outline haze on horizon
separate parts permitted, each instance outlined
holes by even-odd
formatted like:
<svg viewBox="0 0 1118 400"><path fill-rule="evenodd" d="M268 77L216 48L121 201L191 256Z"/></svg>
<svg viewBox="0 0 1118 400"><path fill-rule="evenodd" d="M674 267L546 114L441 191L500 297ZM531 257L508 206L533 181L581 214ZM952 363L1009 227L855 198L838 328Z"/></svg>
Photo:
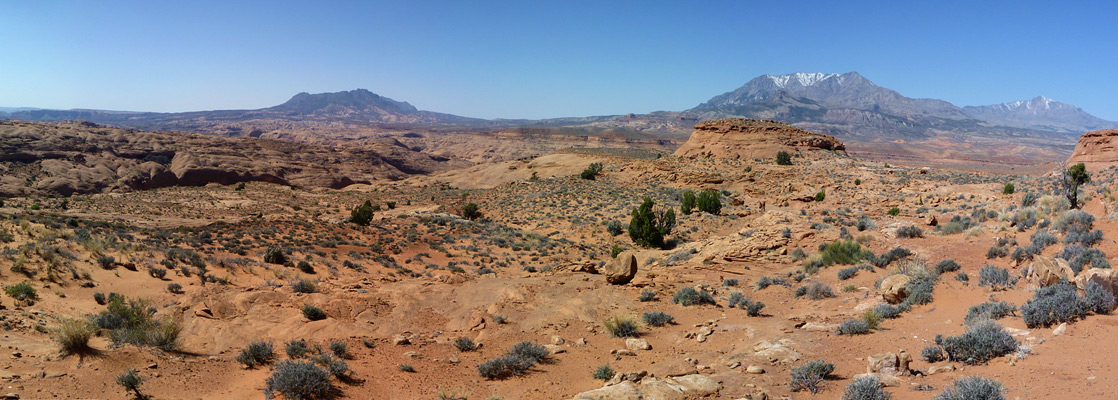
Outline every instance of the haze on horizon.
<svg viewBox="0 0 1118 400"><path fill-rule="evenodd" d="M364 2L317 4L253 2L187 3L0 2L0 106L173 112L218 109L252 109L277 105L299 92L326 92L364 88L422 109L478 118L539 118L617 114L687 109L763 74L857 71L875 83L911 97L940 98L960 106L994 104L1043 96L1079 106L1102 119L1118 120L1118 107L1111 98L1118 89L1118 50L1109 38L1118 37L1118 4L1110 2L1018 2L1003 6L960 2L848 4L817 2L685 5L656 2L628 2L540 4L533 2L494 2L485 7L459 2Z"/></svg>

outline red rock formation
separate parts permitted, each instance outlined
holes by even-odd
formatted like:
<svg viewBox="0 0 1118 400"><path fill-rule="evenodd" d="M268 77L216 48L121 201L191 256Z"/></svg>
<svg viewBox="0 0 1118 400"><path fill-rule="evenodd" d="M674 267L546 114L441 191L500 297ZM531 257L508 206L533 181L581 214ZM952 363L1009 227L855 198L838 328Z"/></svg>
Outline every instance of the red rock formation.
<svg viewBox="0 0 1118 400"><path fill-rule="evenodd" d="M1103 169L1111 165L1118 165L1118 129L1110 129L1088 132L1082 135L1075 148L1074 152L1068 160L1068 165L1073 165L1080 162L1084 163L1089 170L1095 171Z"/></svg>
<svg viewBox="0 0 1118 400"><path fill-rule="evenodd" d="M774 157L778 151L834 150L845 154L845 145L832 136L810 132L784 123L773 121L736 118L709 121L697 124L688 141L675 152L676 156L695 157L700 156L742 158L751 158L755 157L768 158Z"/></svg>

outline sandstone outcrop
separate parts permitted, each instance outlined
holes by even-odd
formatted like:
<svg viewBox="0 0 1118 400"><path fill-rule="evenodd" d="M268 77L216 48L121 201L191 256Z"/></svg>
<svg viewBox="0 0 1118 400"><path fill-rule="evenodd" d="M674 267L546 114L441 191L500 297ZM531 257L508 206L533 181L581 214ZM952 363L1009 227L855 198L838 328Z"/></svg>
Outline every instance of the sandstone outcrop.
<svg viewBox="0 0 1118 400"><path fill-rule="evenodd" d="M608 283L615 284L625 284L629 282L635 277L638 268L635 256L632 251L627 251L621 253L615 258L606 263L602 271L605 276Z"/></svg>
<svg viewBox="0 0 1118 400"><path fill-rule="evenodd" d="M1118 129L1109 129L1087 132L1081 136L1075 148L1073 153L1068 160L1068 165L1072 165L1083 162L1089 171L1097 171L1112 165L1118 165Z"/></svg>
<svg viewBox="0 0 1118 400"><path fill-rule="evenodd" d="M808 131L781 122L739 118L728 118L705 122L695 125L694 130L687 142L675 151L675 155L685 157L699 157L704 156L734 158L772 158L780 151L793 152L811 150L831 150L845 153L845 145L832 136Z"/></svg>

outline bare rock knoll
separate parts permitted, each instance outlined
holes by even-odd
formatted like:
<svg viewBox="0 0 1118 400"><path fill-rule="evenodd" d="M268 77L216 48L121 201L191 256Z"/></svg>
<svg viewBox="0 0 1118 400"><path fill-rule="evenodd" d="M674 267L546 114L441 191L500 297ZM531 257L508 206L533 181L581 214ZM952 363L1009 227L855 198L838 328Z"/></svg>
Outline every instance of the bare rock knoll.
<svg viewBox="0 0 1118 400"><path fill-rule="evenodd" d="M1080 162L1084 163L1089 170L1099 170L1111 165L1118 165L1118 129L1109 129L1087 132L1081 136L1071 156L1068 160L1069 165L1073 165Z"/></svg>
<svg viewBox="0 0 1118 400"><path fill-rule="evenodd" d="M737 118L729 118L704 122L696 125L688 141L675 152L676 156L692 157L705 156L710 157L751 158L755 157L770 158L780 151L825 150L839 151L845 154L845 145L832 136L808 131L781 122L764 120Z"/></svg>
<svg viewBox="0 0 1118 400"><path fill-rule="evenodd" d="M375 143L361 146L337 147L244 138L225 138L199 135L149 132L101 126L88 122L35 123L19 122L0 122L0 197L46 194L65 195L111 191L150 189L171 186L201 186L211 183L228 184L251 181L263 181L293 186L339 188L358 183L405 178L410 174L433 172L447 168L446 162L411 150L397 142Z"/></svg>

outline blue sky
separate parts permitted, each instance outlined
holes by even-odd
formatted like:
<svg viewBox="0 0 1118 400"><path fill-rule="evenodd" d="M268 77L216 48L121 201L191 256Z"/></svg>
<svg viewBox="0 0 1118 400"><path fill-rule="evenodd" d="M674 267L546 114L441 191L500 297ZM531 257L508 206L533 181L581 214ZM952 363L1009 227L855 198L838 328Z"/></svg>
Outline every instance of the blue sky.
<svg viewBox="0 0 1118 400"><path fill-rule="evenodd" d="M1028 99L1040 95L1076 105L1099 117L1118 121L1118 2L943 1L931 2L743 1L737 2L575 1L227 2L0 1L0 106L165 111L261 108L281 103L296 93L366 89L424 109L482 118L533 118L598 115L686 109L739 86L758 75L797 72L858 72L876 83L911 97L941 98L962 106Z"/></svg>

